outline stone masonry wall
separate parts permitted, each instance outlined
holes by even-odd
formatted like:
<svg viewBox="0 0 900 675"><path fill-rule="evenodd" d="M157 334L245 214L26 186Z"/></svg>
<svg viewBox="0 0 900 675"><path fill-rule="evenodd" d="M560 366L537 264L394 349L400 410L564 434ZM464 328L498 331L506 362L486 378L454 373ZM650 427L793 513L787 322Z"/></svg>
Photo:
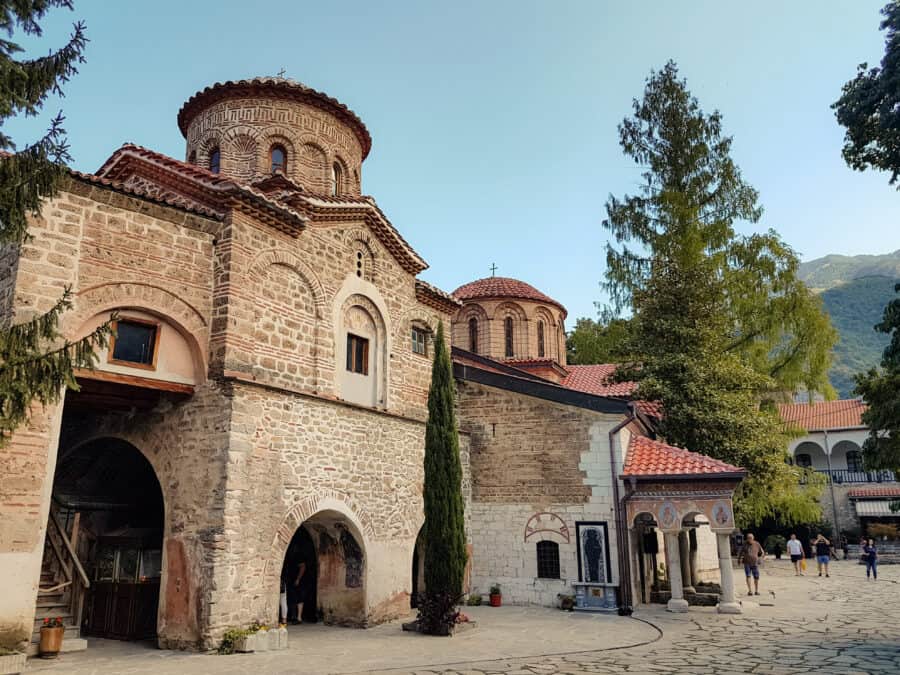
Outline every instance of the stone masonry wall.
<svg viewBox="0 0 900 675"><path fill-rule="evenodd" d="M460 418L471 439L470 457L472 477L471 539L474 552L472 581L474 590L485 594L493 583L501 584L505 603L555 606L558 593L573 593L571 582L578 580L576 522L606 522L612 582L618 579L615 517L609 457L608 432L621 418L464 381L458 382ZM555 541L559 546L560 579L538 579L536 545L541 540Z"/></svg>

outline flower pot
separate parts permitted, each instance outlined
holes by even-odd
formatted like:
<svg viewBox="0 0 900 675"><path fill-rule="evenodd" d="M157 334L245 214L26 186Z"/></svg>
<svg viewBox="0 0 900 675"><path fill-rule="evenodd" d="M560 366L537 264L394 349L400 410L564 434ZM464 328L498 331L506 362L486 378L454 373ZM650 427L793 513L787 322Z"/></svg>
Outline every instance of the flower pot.
<svg viewBox="0 0 900 675"><path fill-rule="evenodd" d="M500 594L490 594L489 598L490 606L493 607L501 607L502 595Z"/></svg>
<svg viewBox="0 0 900 675"><path fill-rule="evenodd" d="M39 650L41 658L51 659L57 657L61 648L65 630L65 626L57 627L42 627L40 631L40 637Z"/></svg>

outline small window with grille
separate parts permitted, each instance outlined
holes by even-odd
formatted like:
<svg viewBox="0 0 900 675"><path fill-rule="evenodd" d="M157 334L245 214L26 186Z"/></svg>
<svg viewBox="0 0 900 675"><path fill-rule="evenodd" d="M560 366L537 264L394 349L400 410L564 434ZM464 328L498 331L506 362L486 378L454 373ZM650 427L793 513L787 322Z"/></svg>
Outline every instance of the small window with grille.
<svg viewBox="0 0 900 675"><path fill-rule="evenodd" d="M557 543L552 541L542 541L537 543L537 575L539 578L560 579L560 569L559 548Z"/></svg>

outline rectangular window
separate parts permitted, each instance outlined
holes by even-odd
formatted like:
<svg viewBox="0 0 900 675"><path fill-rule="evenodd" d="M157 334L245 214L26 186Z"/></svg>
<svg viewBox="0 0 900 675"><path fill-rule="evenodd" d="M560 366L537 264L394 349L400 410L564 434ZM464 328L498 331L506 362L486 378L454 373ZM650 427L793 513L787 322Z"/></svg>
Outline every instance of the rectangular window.
<svg viewBox="0 0 900 675"><path fill-rule="evenodd" d="M560 571L559 548L557 542L547 541L542 541L537 543L537 575L539 578L560 579Z"/></svg>
<svg viewBox="0 0 900 675"><path fill-rule="evenodd" d="M115 335L110 339L109 362L143 368L151 369L155 368L160 329L158 324L136 319L120 319L114 323Z"/></svg>
<svg viewBox="0 0 900 675"><path fill-rule="evenodd" d="M421 328L413 327L411 335L412 345L412 351L417 354L426 355L426 343L427 335L426 331Z"/></svg>
<svg viewBox="0 0 900 675"><path fill-rule="evenodd" d="M369 340L352 334L347 334L347 357L346 366L348 371L364 375L368 375Z"/></svg>

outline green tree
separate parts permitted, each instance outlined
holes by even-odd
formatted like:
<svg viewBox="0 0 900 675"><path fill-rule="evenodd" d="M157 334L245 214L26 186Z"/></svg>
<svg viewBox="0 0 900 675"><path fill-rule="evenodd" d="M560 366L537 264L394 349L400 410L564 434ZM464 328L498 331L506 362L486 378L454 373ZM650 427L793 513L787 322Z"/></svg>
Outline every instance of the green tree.
<svg viewBox="0 0 900 675"><path fill-rule="evenodd" d="M630 323L627 319L602 317L597 322L589 318L581 318L577 319L575 328L568 334L566 343L567 349L567 362L571 364L596 364L617 362L625 357L623 349L628 339L630 328Z"/></svg>
<svg viewBox="0 0 900 675"><path fill-rule="evenodd" d="M467 557L465 539L461 468L454 402L454 383L449 352L445 343L443 322L438 327L434 343L434 357L428 401L428 415L425 436L424 473L424 553L425 599L420 605L419 620L423 630L430 633L443 633L455 614L452 610L461 597Z"/></svg>
<svg viewBox="0 0 900 675"><path fill-rule="evenodd" d="M846 130L842 154L849 167L860 171L870 168L891 172L889 184L894 185L900 176L900 1L892 0L880 11L884 18L880 25L880 30L886 30L885 53L879 67L868 68L868 63L859 64L856 76L843 86L841 97L832 106L838 121Z"/></svg>
<svg viewBox="0 0 900 675"><path fill-rule="evenodd" d="M62 341L57 324L62 313L71 307L70 293L67 288L53 308L24 322L0 327L0 442L5 442L13 430L27 419L31 404L36 400L43 404L58 401L64 387L78 388L73 373L75 367L94 367L96 347L105 345L111 328L108 322L77 342ZM9 39L0 39L0 122L18 114L37 115L51 93L62 95L62 86L75 73L86 43L83 23L76 23L67 45L45 57L16 60L24 49L11 39L17 28L26 35L41 36L40 21L50 8L72 8L70 0L17 0L0 2L0 28ZM44 200L55 195L66 172L65 163L70 159L60 113L53 121L43 137L17 151L12 139L0 130L0 245L19 248L27 238L28 219L39 215Z"/></svg>
<svg viewBox="0 0 900 675"><path fill-rule="evenodd" d="M862 396L868 407L862 418L869 429L869 434L863 446L864 456L867 467L874 469L890 469L900 473L900 297L889 302L885 308L882 321L875 326L876 331L891 335L890 342L883 352L880 369L872 369L856 377L856 393ZM900 293L900 284L896 284L895 291Z"/></svg>
<svg viewBox="0 0 900 675"><path fill-rule="evenodd" d="M630 303L633 314L631 337L626 347L633 360L617 370L617 379L639 381L637 395L662 402L665 412L660 431L669 442L742 466L749 472L737 495L736 516L743 525L777 513L783 522L806 522L818 520L821 480L787 464L788 434L767 398L803 381L821 390L834 335L815 298L796 277L797 256L772 232L741 237L734 232L735 220L757 222L761 215L757 192L745 182L730 155L731 139L723 135L720 113L704 114L671 62L648 79L642 100L634 102L634 115L619 126L621 147L645 170L640 194L609 198L604 225L623 246L620 250L608 244L606 285L617 308ZM818 330L827 334L824 340L811 335Z"/></svg>

